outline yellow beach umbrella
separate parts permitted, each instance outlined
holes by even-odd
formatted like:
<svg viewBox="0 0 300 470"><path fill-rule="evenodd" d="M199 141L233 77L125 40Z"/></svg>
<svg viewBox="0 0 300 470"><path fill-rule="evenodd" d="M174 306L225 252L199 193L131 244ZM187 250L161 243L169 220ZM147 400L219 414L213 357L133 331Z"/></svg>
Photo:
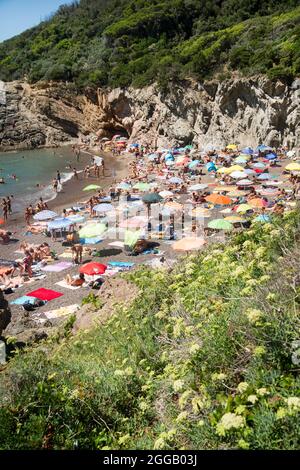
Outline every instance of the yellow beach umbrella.
<svg viewBox="0 0 300 470"><path fill-rule="evenodd" d="M298 163L291 163L285 167L286 170L291 171L300 171L300 164Z"/></svg>
<svg viewBox="0 0 300 470"><path fill-rule="evenodd" d="M188 213L193 217L209 217L210 215L210 210L202 207L197 207L193 209Z"/></svg>
<svg viewBox="0 0 300 470"><path fill-rule="evenodd" d="M225 147L229 150L237 150L237 145L235 144L230 144Z"/></svg>
<svg viewBox="0 0 300 470"><path fill-rule="evenodd" d="M236 212L239 213L244 213L248 211L249 210L253 210L253 207L248 204L240 204L237 209Z"/></svg>
<svg viewBox="0 0 300 470"><path fill-rule="evenodd" d="M233 215L234 216L229 216L224 218L224 220L228 221L232 223L244 222L244 218L243 220L241 217Z"/></svg>
<svg viewBox="0 0 300 470"><path fill-rule="evenodd" d="M227 195L230 197L237 197L246 195L247 193L244 191L239 190L235 189L236 190L230 191Z"/></svg>
<svg viewBox="0 0 300 470"><path fill-rule="evenodd" d="M185 251L198 250L202 248L206 243L206 241L202 238L191 237L187 237L175 242L172 246L173 249L177 251Z"/></svg>
<svg viewBox="0 0 300 470"><path fill-rule="evenodd" d="M165 204L165 207L172 208L174 210L178 210L178 211L183 209L183 205L175 201L170 201Z"/></svg>
<svg viewBox="0 0 300 470"><path fill-rule="evenodd" d="M226 173L227 168L223 167L222 167L218 169L217 172L218 173L222 174L225 173Z"/></svg>
<svg viewBox="0 0 300 470"><path fill-rule="evenodd" d="M240 165L234 165L230 167L225 169L225 173L228 174L229 174L235 171L244 171L244 168Z"/></svg>

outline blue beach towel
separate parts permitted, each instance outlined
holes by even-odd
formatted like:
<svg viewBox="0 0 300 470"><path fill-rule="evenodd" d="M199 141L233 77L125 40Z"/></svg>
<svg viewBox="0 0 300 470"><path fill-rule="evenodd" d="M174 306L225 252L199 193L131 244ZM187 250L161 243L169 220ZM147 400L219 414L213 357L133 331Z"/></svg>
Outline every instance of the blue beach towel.
<svg viewBox="0 0 300 470"><path fill-rule="evenodd" d="M112 262L108 262L108 265L115 267L129 267L127 268L133 267L135 263L127 262L111 261Z"/></svg>
<svg viewBox="0 0 300 470"><path fill-rule="evenodd" d="M34 297L28 296L25 295L25 296L20 297L9 303L16 305L23 305L27 303L31 304L33 305L38 299Z"/></svg>
<svg viewBox="0 0 300 470"><path fill-rule="evenodd" d="M97 244L103 241L103 238L99 237L94 237L90 238L80 238L80 243L83 244Z"/></svg>

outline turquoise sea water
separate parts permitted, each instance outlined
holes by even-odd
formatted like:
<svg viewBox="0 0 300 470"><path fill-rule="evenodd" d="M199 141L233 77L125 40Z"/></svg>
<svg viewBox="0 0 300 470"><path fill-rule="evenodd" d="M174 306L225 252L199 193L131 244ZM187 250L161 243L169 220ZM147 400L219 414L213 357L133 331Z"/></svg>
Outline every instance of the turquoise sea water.
<svg viewBox="0 0 300 470"><path fill-rule="evenodd" d="M35 203L41 195L46 200L54 199L55 195L51 185L52 180L56 177L56 170L60 170L62 182L71 178L73 173L68 166L70 164L78 169L80 164L77 163L70 147L62 147L64 148L46 149L0 153L0 178L4 178L5 184L0 184L0 198L5 196L14 195L14 212L22 210L26 204ZM10 176L16 174L17 179L15 180ZM36 187L38 183L41 187Z"/></svg>

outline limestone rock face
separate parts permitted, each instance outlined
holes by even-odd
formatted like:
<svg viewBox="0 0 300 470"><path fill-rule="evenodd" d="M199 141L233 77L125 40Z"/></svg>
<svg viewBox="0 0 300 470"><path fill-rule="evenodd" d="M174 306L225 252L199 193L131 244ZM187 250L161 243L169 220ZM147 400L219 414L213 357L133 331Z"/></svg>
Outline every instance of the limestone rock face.
<svg viewBox="0 0 300 470"><path fill-rule="evenodd" d="M255 145L259 141L272 146L283 144L299 147L300 135L300 79L295 80L290 87L279 81L273 82L264 77L259 76L250 78L235 78L221 82L214 81L202 83L189 80L183 83L170 86L168 92L160 92L155 84L141 89L86 90L80 93L73 85L62 83L42 83L31 86L26 83L17 81L5 83L5 92L0 101L0 149L5 150L59 145L72 142L81 134L97 133L100 137L110 136L119 131L126 131L131 141L151 142L161 146L193 143L200 148L208 144L222 146L226 143L236 143L242 146Z"/></svg>

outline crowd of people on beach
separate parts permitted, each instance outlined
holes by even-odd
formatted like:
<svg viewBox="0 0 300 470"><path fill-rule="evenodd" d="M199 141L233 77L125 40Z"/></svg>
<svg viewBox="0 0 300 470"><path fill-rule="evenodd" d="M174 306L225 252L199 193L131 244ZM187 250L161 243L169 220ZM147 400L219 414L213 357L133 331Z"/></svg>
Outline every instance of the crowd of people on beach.
<svg viewBox="0 0 300 470"><path fill-rule="evenodd" d="M283 147L275 149L261 144L255 150L248 147L241 149L232 144L217 150L212 146L201 151L190 144L184 147L162 148L146 143L131 144L123 137L118 146L119 139L105 140L97 143L97 152L100 147L111 154L110 159L121 158L128 159L128 174L122 178L115 178L106 166L104 158L90 154L90 161L81 173L70 163L75 182L84 181L104 182L104 186L92 185L83 189L91 192L90 196L68 208L64 208L60 214L49 215L45 222L38 222L37 215L50 212L48 205L41 196L37 203L28 205L24 212L27 233L51 236L52 242L43 242L36 245L23 240L18 248L23 254L22 259L13 263L9 271L1 274L0 281L6 289L16 285L24 278L30 279L35 276L36 268L59 259L57 252L50 244L60 241L67 249L73 266L84 264L85 256L96 256L93 244L103 240L110 227L110 219L117 229L124 228L125 236L123 246L125 255L156 254L165 262L164 252L159 251L158 246L176 251L176 242L193 236L202 237L214 237L220 233L225 234L245 229L256 221L263 223L271 222L273 216L280 216L295 205L300 196L300 165L295 152ZM80 271L74 278L69 274L63 278L67 285L76 288L86 284L87 276ZM3 222L5 225L12 211L12 197L2 199ZM52 187L57 192L62 182L61 172L57 170ZM4 244L9 244L11 232L1 229L0 236ZM78 162L83 147L73 146L74 157ZM132 243L126 241L126 233L137 234ZM83 235L85 228L96 228L92 235ZM96 281L101 284L101 275ZM111 213L119 216L110 218Z"/></svg>

